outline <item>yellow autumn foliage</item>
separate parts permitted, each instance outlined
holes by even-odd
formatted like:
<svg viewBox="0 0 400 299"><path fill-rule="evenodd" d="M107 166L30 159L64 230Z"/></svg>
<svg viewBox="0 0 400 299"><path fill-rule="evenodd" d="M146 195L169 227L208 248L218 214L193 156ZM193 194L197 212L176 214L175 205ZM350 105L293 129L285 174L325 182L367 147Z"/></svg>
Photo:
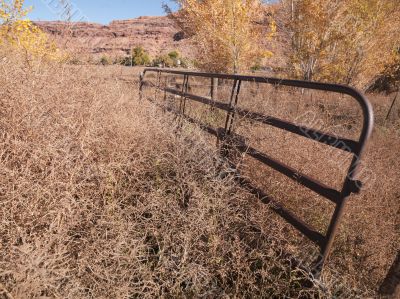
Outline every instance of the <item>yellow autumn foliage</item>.
<svg viewBox="0 0 400 299"><path fill-rule="evenodd" d="M382 0L283 0L282 5L285 12L285 26L291 45L291 52L289 56L289 75L306 80L329 81L356 85L360 87L366 86L384 67L393 58L392 51L399 34L399 8L398 1Z"/></svg>
<svg viewBox="0 0 400 299"><path fill-rule="evenodd" d="M235 72L246 70L260 59L269 57L273 54L262 46L262 42L272 38L276 30L276 23L270 22L269 31L264 24L265 15L262 3L258 0L176 0L181 10L176 14L172 14L172 17L185 33L191 36L197 47L197 59L199 67L205 70L219 72Z"/></svg>
<svg viewBox="0 0 400 299"><path fill-rule="evenodd" d="M12 48L23 53L27 59L33 59L42 58L53 60L59 60L63 59L63 55L56 46L54 42L50 41L49 36L29 20L25 18L30 10L23 7L24 3L24 0L16 0L10 1L0 0L0 45Z"/></svg>

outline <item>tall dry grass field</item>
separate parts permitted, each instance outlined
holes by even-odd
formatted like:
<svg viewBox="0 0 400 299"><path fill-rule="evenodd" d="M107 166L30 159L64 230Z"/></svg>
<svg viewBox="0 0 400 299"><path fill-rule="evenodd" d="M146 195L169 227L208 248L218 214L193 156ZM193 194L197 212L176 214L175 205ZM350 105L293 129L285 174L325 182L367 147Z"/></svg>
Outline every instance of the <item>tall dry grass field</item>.
<svg viewBox="0 0 400 299"><path fill-rule="evenodd" d="M181 130L167 117L161 116L158 109L137 99L138 84L126 82L126 69L95 67L78 67L41 63L26 65L17 54L1 52L0 68L0 298L114 298L237 297L297 297L306 294L324 297L331 292L316 286L303 290L300 283L301 273L291 270L282 250L289 245L281 231L283 227L272 219L268 210L235 185L229 176L222 177L215 147L208 144L197 129L186 125Z"/></svg>
<svg viewBox="0 0 400 299"><path fill-rule="evenodd" d="M393 258L398 242L398 171L399 161L397 151L399 140L396 130L380 124L368 151L367 160L379 177L373 188L354 198L345 218L333 257L324 275L323 282L306 285L306 274L291 265L291 257L312 255L312 249L295 236L292 230L254 198L236 185L224 166L215 147L199 129L187 123L179 127L172 117L146 101L138 102L137 72L131 69L118 67L72 66L37 62L29 65L17 54L1 50L0 71L0 298L153 298L200 297L329 298L351 294L372 295ZM274 193L279 179L274 173L259 183ZM192 113L200 113L211 123L218 121L218 115L211 117L199 108ZM284 195L293 206L299 193L294 190ZM267 173L260 169L254 172L260 178ZM279 147L272 146L272 150L279 154ZM301 141L296 141L296 148L303 146ZM321 209L315 203L310 209Z"/></svg>

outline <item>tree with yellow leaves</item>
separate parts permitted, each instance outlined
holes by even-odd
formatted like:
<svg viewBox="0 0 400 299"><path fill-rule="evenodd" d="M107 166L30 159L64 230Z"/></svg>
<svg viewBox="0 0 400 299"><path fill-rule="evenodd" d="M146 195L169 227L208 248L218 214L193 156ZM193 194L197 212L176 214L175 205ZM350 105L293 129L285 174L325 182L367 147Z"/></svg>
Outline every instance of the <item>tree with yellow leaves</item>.
<svg viewBox="0 0 400 299"><path fill-rule="evenodd" d="M289 67L290 75L307 80L330 81L361 86L366 86L383 68L392 57L395 41L394 35L399 34L398 28L399 22L398 16L399 8L397 1L383 0L282 0L284 23L291 45L291 51L289 55Z"/></svg>
<svg viewBox="0 0 400 299"><path fill-rule="evenodd" d="M0 3L0 25L7 25L12 23L25 17L28 13L30 9L23 9L24 0L17 0L9 1L1 0Z"/></svg>
<svg viewBox="0 0 400 299"><path fill-rule="evenodd" d="M271 52L265 50L262 43L273 35L275 28L275 24L270 22L269 30L267 30L264 21L266 15L261 1L257 0L175 0L180 8L178 13L173 14L167 9L171 17L182 30L193 39L197 47L197 61L200 68L208 71L221 72L232 72L236 73L243 70L247 70L258 61L262 58L272 56Z"/></svg>
<svg viewBox="0 0 400 299"><path fill-rule="evenodd" d="M23 52L28 60L32 58L46 58L54 60L55 58L57 60L62 58L61 54L54 43L50 41L47 35L30 21L26 19L24 19L29 12L31 8L25 9L24 6L24 0L11 0L13 1L0 0L0 45L6 45Z"/></svg>

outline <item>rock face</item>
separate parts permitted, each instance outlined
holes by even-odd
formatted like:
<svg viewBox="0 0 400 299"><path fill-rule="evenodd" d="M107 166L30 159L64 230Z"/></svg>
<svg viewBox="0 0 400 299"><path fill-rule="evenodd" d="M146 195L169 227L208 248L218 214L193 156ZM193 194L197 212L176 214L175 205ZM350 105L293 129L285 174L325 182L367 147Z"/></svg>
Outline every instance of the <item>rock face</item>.
<svg viewBox="0 0 400 299"><path fill-rule="evenodd" d="M83 55L100 56L104 55L112 57L123 56L128 55L133 47L141 46L149 52L151 56L154 56L167 53L173 50L178 50L185 56L189 57L192 50L189 43L174 25L170 19L165 17L140 17L135 19L116 21L111 22L108 26L94 23L81 23L83 22L72 23L57 21L48 21L35 22L36 25L46 32L53 36L59 47L66 48L71 51Z"/></svg>
<svg viewBox="0 0 400 299"><path fill-rule="evenodd" d="M129 56L132 48L139 46L143 47L150 55L153 58L159 55L163 55L175 50L179 51L183 57L190 59L194 59L196 55L196 48L192 42L176 27L171 19L166 16L145 16L134 19L114 21L107 25L94 23L74 22L52 21L41 21L34 22L38 27L52 36L61 49L66 49L75 56L80 59L92 61L98 61L100 57L105 56L112 59ZM266 39L260 42L274 53L273 57L268 59L264 64L270 68L279 68L283 66L285 62L282 53L284 48L279 37L273 41ZM270 14L268 8L265 15L266 17L264 24L268 31L268 15Z"/></svg>

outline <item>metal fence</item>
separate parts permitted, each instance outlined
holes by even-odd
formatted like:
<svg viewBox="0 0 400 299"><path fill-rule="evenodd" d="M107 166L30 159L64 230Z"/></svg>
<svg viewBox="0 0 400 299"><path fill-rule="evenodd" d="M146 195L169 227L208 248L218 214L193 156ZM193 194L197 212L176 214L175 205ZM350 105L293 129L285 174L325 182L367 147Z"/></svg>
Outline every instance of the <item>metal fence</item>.
<svg viewBox="0 0 400 299"><path fill-rule="evenodd" d="M247 179L237 177L240 183L265 203L272 203L269 207L320 248L320 254L315 263L315 267L317 274L321 271L329 255L348 197L353 193L359 193L363 184L356 179L362 155L373 128L373 110L368 100L358 91L348 86L293 80L287 80L257 76L249 76L207 73L151 68L146 68L140 77L140 97L143 98L144 87L155 89L147 98L154 102L161 95L165 101L168 95L172 95L174 101L178 102L178 109L160 105L165 109L178 115L190 122L195 123L207 132L217 137L224 146L224 152L226 153L233 149L245 153L261 163L268 166L332 202L335 207L326 233L322 234L290 211L282 204L254 185ZM357 140L339 137L328 133L254 111L241 108L239 104L242 82L250 82L275 86L283 86L311 90L325 91L350 96L361 108L363 121L360 135ZM235 118L240 116L255 122L274 127L335 148L351 154L352 158L345 178L341 185L341 189L337 190L289 166L246 144L245 137L234 133L233 126ZM187 101L192 101L218 109L226 114L224 128L217 128L201 122L185 114ZM229 102L225 102L215 99L214 90L216 80L232 80ZM210 87L209 96L202 96L192 93L188 78L202 78L210 81ZM175 88L167 87L165 76L173 76L182 80L180 84L175 84ZM154 80L148 80L152 75Z"/></svg>

